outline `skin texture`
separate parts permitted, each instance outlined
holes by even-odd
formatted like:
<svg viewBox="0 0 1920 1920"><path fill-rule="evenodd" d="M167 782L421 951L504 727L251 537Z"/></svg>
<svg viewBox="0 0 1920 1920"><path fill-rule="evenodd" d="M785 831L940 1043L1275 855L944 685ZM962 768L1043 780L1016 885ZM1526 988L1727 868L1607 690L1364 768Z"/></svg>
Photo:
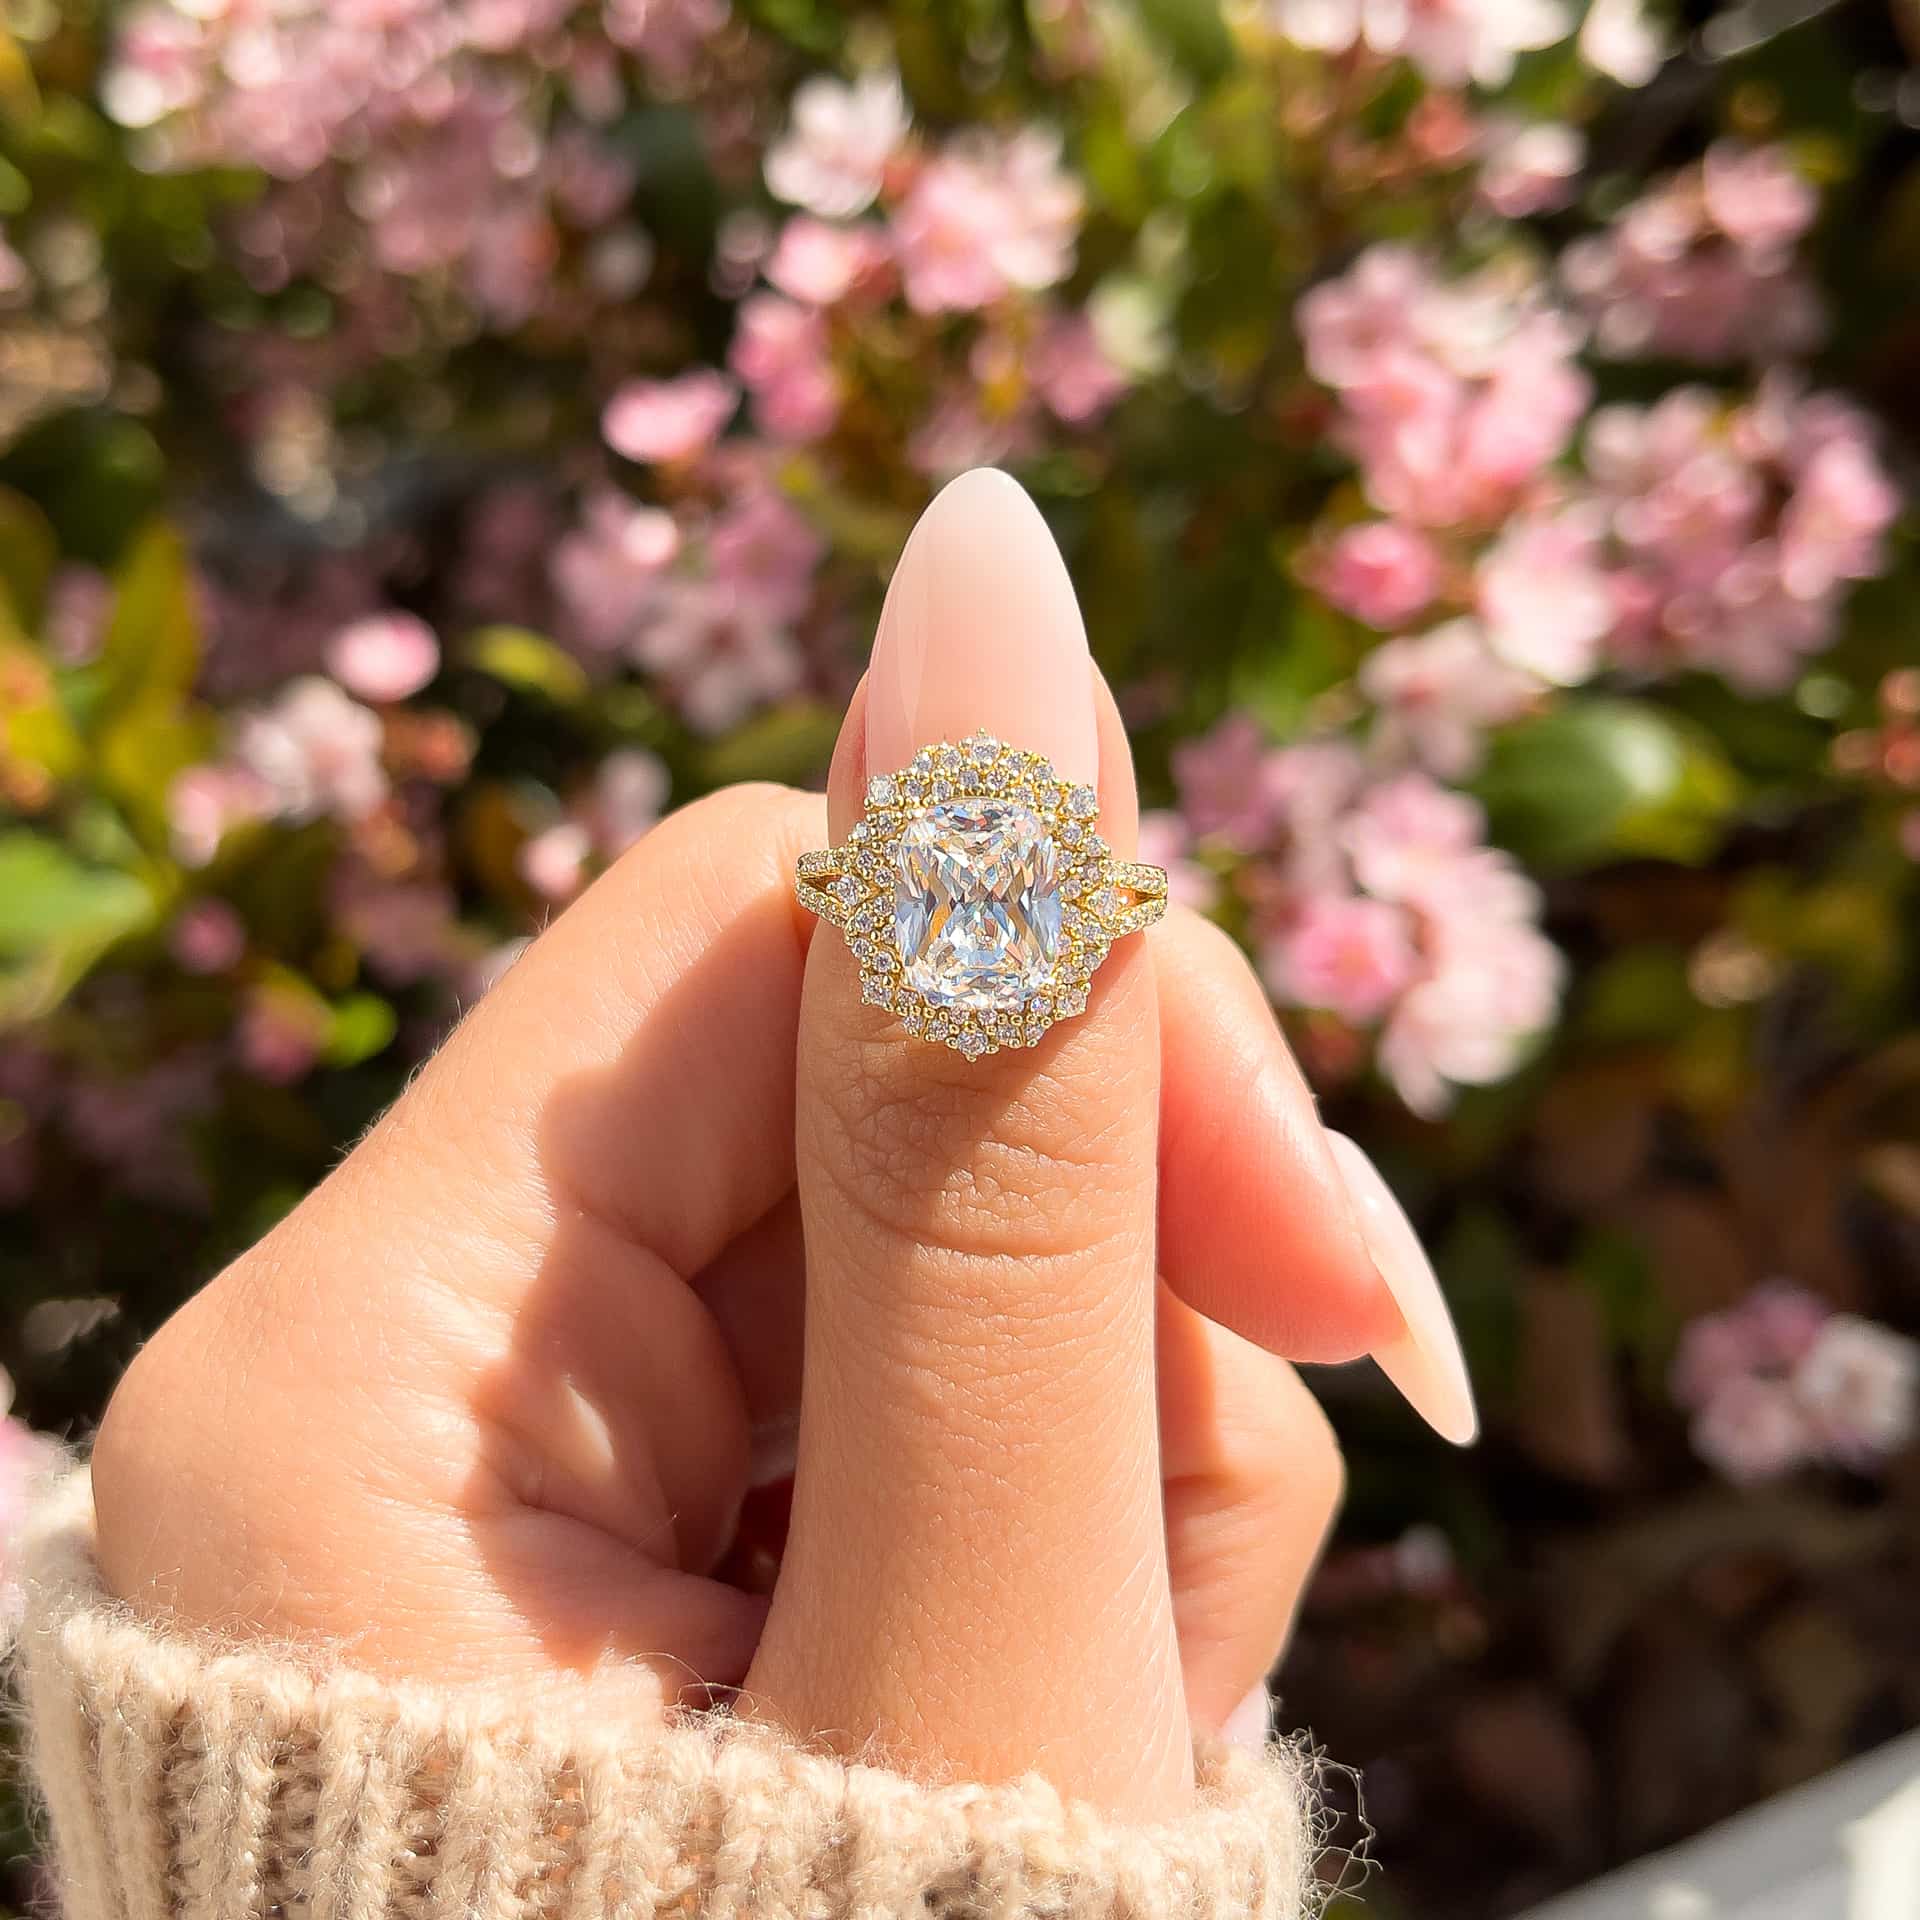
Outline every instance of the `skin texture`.
<svg viewBox="0 0 1920 1920"><path fill-rule="evenodd" d="M1143 1816L1175 1810L1191 1791L1190 1727L1220 1728L1271 1666L1340 1493L1338 1452L1288 1361L1346 1359L1399 1338L1405 1323L1372 1263L1305 1090L1241 957L1218 932L1183 914L1113 952L1087 1011L1032 1050L966 1064L859 1004L851 955L791 902L793 857L842 836L858 810L870 724L864 697L850 711L827 799L739 787L676 813L536 941L330 1180L182 1310L136 1360L112 1403L94 1455L104 1574L136 1606L201 1624L314 1638L385 1674L534 1685L557 1672L594 1672L616 1708L677 1698L691 1681L745 1688L742 1707L834 1747L878 1746L910 1771L997 1779L1037 1766L1065 1790ZM1130 847L1135 803L1125 743L1034 510L996 475L930 514L893 590L914 597L924 644L950 650L992 625L1058 651L1048 684L1083 695L1111 843ZM711 1578L746 1490L752 1440L798 1421L794 1529L772 1605ZM969 724L1016 729L990 709L1011 665L920 676L983 702Z"/></svg>

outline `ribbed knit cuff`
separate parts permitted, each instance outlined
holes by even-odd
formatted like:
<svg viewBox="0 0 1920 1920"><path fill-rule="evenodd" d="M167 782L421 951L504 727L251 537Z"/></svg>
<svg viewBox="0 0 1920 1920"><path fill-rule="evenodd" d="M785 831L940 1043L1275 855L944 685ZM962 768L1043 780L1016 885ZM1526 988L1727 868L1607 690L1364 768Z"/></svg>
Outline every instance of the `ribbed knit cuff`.
<svg viewBox="0 0 1920 1920"><path fill-rule="evenodd" d="M228 1920L298 1914L309 1920L610 1920L615 1917L778 1915L784 1920L944 1920L1297 1920L1313 1911L1310 1768L1293 1752L1206 1751L1199 1804L1175 1821L1129 1826L1063 1799L1037 1777L1003 1785L922 1785L883 1768L822 1757L719 1714L619 1725L565 1703L397 1684L292 1653L156 1630L106 1595L95 1567L90 1482L82 1468L40 1498L22 1545L27 1611L18 1653L33 1770L48 1807L67 1920Z"/></svg>

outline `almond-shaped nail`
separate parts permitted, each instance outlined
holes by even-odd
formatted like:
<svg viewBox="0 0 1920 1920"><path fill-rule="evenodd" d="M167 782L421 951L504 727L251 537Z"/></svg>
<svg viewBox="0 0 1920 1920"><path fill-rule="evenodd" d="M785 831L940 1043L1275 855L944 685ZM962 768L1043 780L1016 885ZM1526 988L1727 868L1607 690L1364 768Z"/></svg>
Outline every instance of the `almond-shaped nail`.
<svg viewBox="0 0 1920 1920"><path fill-rule="evenodd" d="M1478 1419L1462 1349L1433 1267L1397 1198L1363 1150L1350 1137L1328 1130L1329 1145L1348 1192L1368 1252L1399 1310L1405 1332L1371 1355L1417 1413L1442 1437L1461 1447L1472 1443L1478 1433Z"/></svg>
<svg viewBox="0 0 1920 1920"><path fill-rule="evenodd" d="M1272 1738L1273 1724L1273 1700L1266 1683L1262 1680L1236 1707L1220 1728L1221 1738L1231 1744L1256 1753L1264 1751Z"/></svg>
<svg viewBox="0 0 1920 1920"><path fill-rule="evenodd" d="M889 773L907 765L918 748L982 730L1050 759L1062 777L1093 782L1100 772L1091 660L1080 610L1064 562L1039 511L1019 484L995 469L969 470L948 484L922 515L896 567L877 633L867 682L866 761L870 773Z"/></svg>

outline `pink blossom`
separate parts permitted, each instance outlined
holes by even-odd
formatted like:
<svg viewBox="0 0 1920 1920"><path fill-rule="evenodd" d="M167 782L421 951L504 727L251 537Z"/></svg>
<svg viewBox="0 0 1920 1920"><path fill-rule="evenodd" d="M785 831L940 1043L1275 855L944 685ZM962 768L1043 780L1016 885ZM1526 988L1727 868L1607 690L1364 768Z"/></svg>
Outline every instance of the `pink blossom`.
<svg viewBox="0 0 1920 1920"><path fill-rule="evenodd" d="M602 858L611 860L642 837L658 821L668 795L670 782L665 764L655 755L640 748L625 748L607 754L596 775L588 814L595 844Z"/></svg>
<svg viewBox="0 0 1920 1920"><path fill-rule="evenodd" d="M730 365L752 393L756 422L770 438L803 443L820 437L832 429L841 406L840 382L829 357L826 325L820 313L770 292L752 295L738 308L736 332L729 355Z"/></svg>
<svg viewBox="0 0 1920 1920"><path fill-rule="evenodd" d="M561 539L552 562L553 581L577 637L587 647L602 654L617 649L631 637L654 600L662 576L680 550L681 534L672 516L658 509L640 506L614 490L603 490L586 501L579 528Z"/></svg>
<svg viewBox="0 0 1920 1920"><path fill-rule="evenodd" d="M1244 713L1227 715L1206 735L1186 741L1172 752L1172 770L1179 790L1181 810L1194 833L1203 838L1216 837L1244 852L1261 848L1277 824L1278 810L1270 776L1272 753L1257 722Z"/></svg>
<svg viewBox="0 0 1920 1920"><path fill-rule="evenodd" d="M1684 1326L1669 1370L1669 1389L1677 1406L1695 1413L1710 1405L1732 1382L1760 1371L1760 1358L1751 1320L1738 1309L1699 1315Z"/></svg>
<svg viewBox="0 0 1920 1920"><path fill-rule="evenodd" d="M1667 53L1665 36L1647 15L1642 0L1594 0L1579 31L1576 48L1587 66L1629 88L1645 86L1659 72Z"/></svg>
<svg viewBox="0 0 1920 1920"><path fill-rule="evenodd" d="M772 487L754 486L733 503L715 522L706 542L707 567L715 584L744 608L776 625L790 625L803 613L811 597L814 578L826 545L805 517Z"/></svg>
<svg viewBox="0 0 1920 1920"><path fill-rule="evenodd" d="M207 976L228 972L244 955L247 943L245 927L235 910L223 900L207 897L190 902L176 917L168 937L169 950L184 972Z"/></svg>
<svg viewBox="0 0 1920 1920"><path fill-rule="evenodd" d="M1690 1429L1691 1442L1698 1456L1736 1485L1750 1485L1776 1478L1808 1462L1819 1443L1800 1400L1785 1382L1748 1374L1729 1381L1695 1417Z"/></svg>
<svg viewBox="0 0 1920 1920"><path fill-rule="evenodd" d="M327 645L328 672L351 694L377 705L403 701L427 685L439 668L439 645L431 628L417 617L397 611L370 615L341 629Z"/></svg>
<svg viewBox="0 0 1920 1920"><path fill-rule="evenodd" d="M822 75L803 82L792 97L788 132L768 149L763 168L768 189L776 198L829 219L853 216L869 206L882 188L886 166L908 131L907 107L896 76L879 73L866 75L849 85Z"/></svg>
<svg viewBox="0 0 1920 1920"><path fill-rule="evenodd" d="M1512 75L1516 56L1565 38L1572 22L1557 0L1397 0L1273 0L1278 29L1301 45L1338 53L1361 44L1376 54L1407 57L1435 86L1454 88L1471 82L1488 87L1503 86Z"/></svg>
<svg viewBox="0 0 1920 1920"><path fill-rule="evenodd" d="M1779 530L1781 579L1788 592L1800 600L1816 599L1842 582L1871 578L1885 569L1883 537L1901 513L1901 496L1876 459L1870 445L1862 438L1835 439L1817 449L1796 476L1793 494L1782 511Z"/></svg>
<svg viewBox="0 0 1920 1920"><path fill-rule="evenodd" d="M1173 904L1209 914L1218 903L1220 889L1216 875L1192 858L1192 838L1183 816L1173 810L1148 810L1139 817L1138 856L1141 861L1164 868L1168 874L1168 898Z"/></svg>
<svg viewBox="0 0 1920 1920"><path fill-rule="evenodd" d="M1763 254L1791 250L1810 228L1818 212L1818 196L1777 146L1754 147L1723 139L1709 148L1701 163L1701 188L1707 213L1717 227L1738 246Z"/></svg>
<svg viewBox="0 0 1920 1920"><path fill-rule="evenodd" d="M1128 388L1128 378L1104 352L1089 316L1078 311L1055 316L1033 349L1029 365L1031 383L1045 406L1060 420L1070 425L1083 425L1100 418Z"/></svg>
<svg viewBox="0 0 1920 1920"><path fill-rule="evenodd" d="M1420 967L1407 914L1396 906L1360 897L1324 895L1308 900L1294 920L1263 953L1263 971L1274 994L1296 1005L1327 1010L1353 1025L1368 1023L1380 1016L1410 984Z"/></svg>
<svg viewBox="0 0 1920 1920"><path fill-rule="evenodd" d="M692 74L701 52L720 32L730 18L729 0L606 0L601 14L609 37L642 57L654 82L673 88L684 86Z"/></svg>
<svg viewBox="0 0 1920 1920"><path fill-rule="evenodd" d="M1602 567L1594 517L1576 511L1512 522L1478 565L1475 591L1488 645L1495 656L1554 685L1576 685L1592 676L1615 616L1614 596Z"/></svg>
<svg viewBox="0 0 1920 1920"><path fill-rule="evenodd" d="M186 769L173 782L168 795L170 837L175 857L187 868L203 868L215 858L225 834L236 826L267 818L274 809L274 796L268 785L245 767L209 764Z"/></svg>
<svg viewBox="0 0 1920 1920"><path fill-rule="evenodd" d="M1336 390L1376 378L1381 363L1415 346L1409 317L1430 283L1426 265L1410 248L1379 244L1365 251L1344 276L1321 282L1302 297L1296 315L1309 369L1318 380Z"/></svg>
<svg viewBox="0 0 1920 1920"><path fill-rule="evenodd" d="M472 944L457 924L455 902L450 888L427 879L386 881L358 866L351 866L337 879L333 895L336 922L342 934L360 949L370 969L390 986L403 987L456 971L466 960Z"/></svg>
<svg viewBox="0 0 1920 1920"><path fill-rule="evenodd" d="M786 221L764 270L766 278L782 293L805 306L830 307L845 297L858 282L879 270L889 259L885 236L872 225L837 226L800 214Z"/></svg>
<svg viewBox="0 0 1920 1920"><path fill-rule="evenodd" d="M305 1078L317 1065L327 1040L331 1022L326 1004L304 989L270 983L252 989L243 1003L235 1039L243 1068L256 1078L273 1085L291 1085Z"/></svg>
<svg viewBox="0 0 1920 1920"><path fill-rule="evenodd" d="M636 637L632 649L640 664L663 681L689 724L702 733L719 734L736 725L757 706L797 690L802 678L802 661L784 622L775 618L765 601L722 580L674 580L665 585L655 614Z"/></svg>
<svg viewBox="0 0 1920 1920"><path fill-rule="evenodd" d="M701 369L667 380L632 380L621 385L603 411L601 425L605 443L624 458L643 463L672 463L690 460L708 449L731 418L739 401L736 384L717 372Z"/></svg>
<svg viewBox="0 0 1920 1920"><path fill-rule="evenodd" d="M70 563L59 566L49 585L44 621L48 649L63 666L81 666L96 658L103 643L114 602L113 586L103 573L82 564Z"/></svg>
<svg viewBox="0 0 1920 1920"><path fill-rule="evenodd" d="M1427 906L1444 905L1447 892L1460 873L1462 858L1478 846L1484 833L1484 813L1474 800L1441 786L1423 774L1409 770L1366 790L1343 823L1339 838L1361 887L1378 898Z"/></svg>
<svg viewBox="0 0 1920 1920"><path fill-rule="evenodd" d="M1483 203L1505 218L1518 219L1566 206L1587 157L1584 135L1560 122L1525 123L1495 118L1483 127L1478 190Z"/></svg>
<svg viewBox="0 0 1920 1920"><path fill-rule="evenodd" d="M1332 541L1323 564L1316 570L1314 584L1335 606L1377 628L1393 631L1430 605L1441 584L1441 560L1435 545L1425 533L1393 521L1375 521L1345 529Z"/></svg>
<svg viewBox="0 0 1920 1920"><path fill-rule="evenodd" d="M926 165L893 219L894 243L908 302L917 312L975 311L1016 290L1037 290L1058 284L1071 272L1084 199L1077 184L1061 167L1059 136L1030 127L1003 141L984 135L964 135Z"/></svg>
<svg viewBox="0 0 1920 1920"><path fill-rule="evenodd" d="M384 731L378 716L349 698L330 680L309 676L292 682L272 704L243 716L235 730L235 752L242 766L264 786L278 817L299 824L328 815L349 822L365 817L385 802L389 785L380 759Z"/></svg>
<svg viewBox="0 0 1920 1920"><path fill-rule="evenodd" d="M203 1208L208 1197L195 1152L193 1123L212 1109L217 1092L213 1058L201 1051L182 1049L132 1074L83 1073L69 1082L64 1091L62 1116L67 1134L80 1151L113 1171L116 1180L130 1191L163 1204Z"/></svg>
<svg viewBox="0 0 1920 1920"><path fill-rule="evenodd" d="M1360 668L1359 687L1381 712L1375 740L1387 759L1410 757L1438 775L1455 779L1471 772L1480 762L1485 732L1526 712L1538 689L1533 677L1494 657L1477 623L1465 619L1449 622L1424 635L1393 640L1371 652Z"/></svg>
<svg viewBox="0 0 1920 1920"><path fill-rule="evenodd" d="M1853 1314L1834 1314L1825 1320L1793 1375L1792 1387L1830 1458L1854 1468L1872 1467L1910 1446L1920 1425L1920 1345L1882 1326Z"/></svg>
<svg viewBox="0 0 1920 1920"><path fill-rule="evenodd" d="M592 849L590 831L579 821L564 820L528 838L520 849L517 863L522 877L540 898L560 905L573 898L584 884L587 861Z"/></svg>

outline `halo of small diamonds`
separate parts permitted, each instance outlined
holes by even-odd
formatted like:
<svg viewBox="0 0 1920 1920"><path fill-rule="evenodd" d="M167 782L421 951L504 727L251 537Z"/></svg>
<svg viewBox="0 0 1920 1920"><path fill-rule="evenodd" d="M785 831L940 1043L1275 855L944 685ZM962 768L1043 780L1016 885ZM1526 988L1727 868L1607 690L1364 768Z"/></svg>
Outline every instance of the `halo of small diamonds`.
<svg viewBox="0 0 1920 1920"><path fill-rule="evenodd" d="M1166 910L1167 875L1161 868L1115 859L1097 831L1098 797L1090 786L1061 778L1048 761L980 732L957 744L943 742L921 749L907 768L868 780L863 819L852 828L844 845L801 856L794 881L800 903L843 932L860 965L862 1000L898 1015L906 1031L974 1059L1005 1049L1032 1046L1057 1022L1084 1012L1093 975L1114 941L1154 924ZM922 990L930 969L924 950L902 950L902 926L923 923L908 910L927 883L929 844L948 899L983 845L1017 878L1018 896L991 895L996 932L1020 928L1020 957L985 982L978 966L952 991Z"/></svg>

